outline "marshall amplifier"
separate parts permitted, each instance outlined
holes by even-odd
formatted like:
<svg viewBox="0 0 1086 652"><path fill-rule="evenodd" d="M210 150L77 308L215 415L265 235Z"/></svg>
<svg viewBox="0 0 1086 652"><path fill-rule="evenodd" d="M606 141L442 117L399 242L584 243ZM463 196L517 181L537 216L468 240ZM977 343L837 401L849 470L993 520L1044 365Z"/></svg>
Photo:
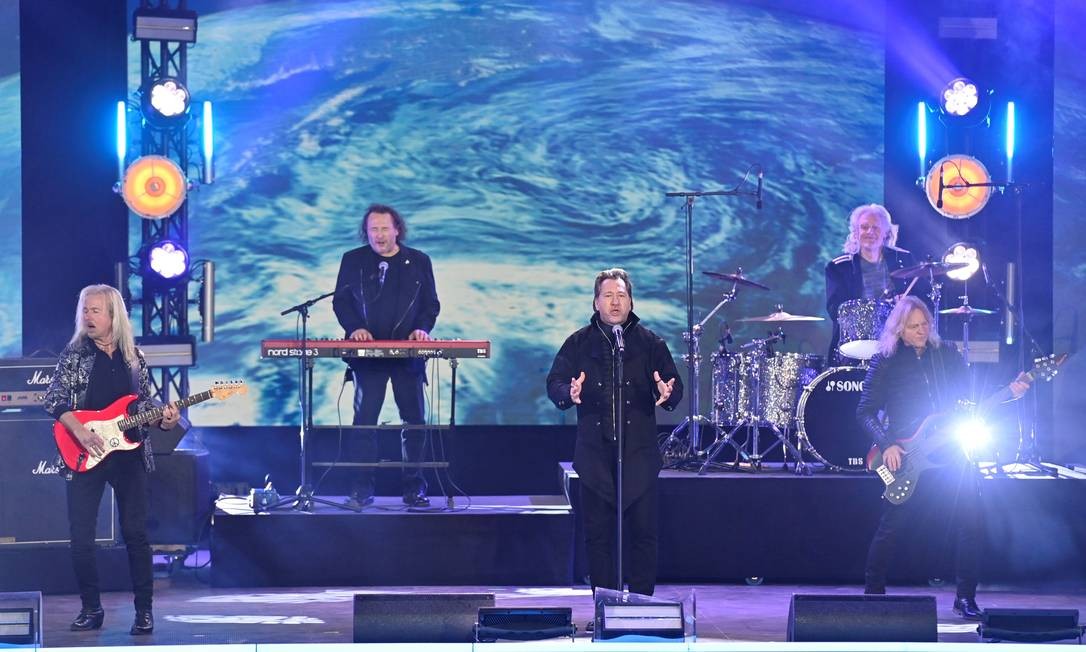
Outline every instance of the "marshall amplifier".
<svg viewBox="0 0 1086 652"><path fill-rule="evenodd" d="M63 466L55 464L57 453L52 434L53 421L42 413L41 418L31 418L29 414L17 419L7 418L0 420L0 497L0 550L15 547L51 544L65 544L69 543L66 492L66 482L62 476ZM119 533L113 489L107 484L98 512L96 538L99 543L115 543Z"/></svg>
<svg viewBox="0 0 1086 652"><path fill-rule="evenodd" d="M0 409L41 406L44 393L51 381L57 362L56 358L14 358L10 359L0 359Z"/></svg>

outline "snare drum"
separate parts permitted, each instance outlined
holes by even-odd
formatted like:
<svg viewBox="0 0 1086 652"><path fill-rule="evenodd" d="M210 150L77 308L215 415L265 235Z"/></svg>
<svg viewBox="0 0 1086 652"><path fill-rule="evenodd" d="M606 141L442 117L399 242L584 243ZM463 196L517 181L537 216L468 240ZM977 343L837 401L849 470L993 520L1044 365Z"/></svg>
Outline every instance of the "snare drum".
<svg viewBox="0 0 1086 652"><path fill-rule="evenodd" d="M794 353L778 353L766 359L759 391L760 400L759 409L760 415L765 422L783 430L790 427L803 388L811 382L822 368L822 357L818 355Z"/></svg>
<svg viewBox="0 0 1086 652"><path fill-rule="evenodd" d="M848 470L865 470L865 457L872 443L857 421L856 411L861 395L866 369L852 366L827 368L805 387L799 401L796 414L799 442L802 449L810 449L817 460L830 466Z"/></svg>
<svg viewBox="0 0 1086 652"><path fill-rule="evenodd" d="M763 351L756 350L722 354L714 353L712 357L713 419L714 424L726 426L757 417L757 404L755 392L765 366L765 355Z"/></svg>
<svg viewBox="0 0 1086 652"><path fill-rule="evenodd" d="M870 359L877 351L877 341L893 307L892 303L885 300L863 299L854 299L842 303L838 310L838 322L840 329L840 338L838 348L841 354L850 358L862 360Z"/></svg>

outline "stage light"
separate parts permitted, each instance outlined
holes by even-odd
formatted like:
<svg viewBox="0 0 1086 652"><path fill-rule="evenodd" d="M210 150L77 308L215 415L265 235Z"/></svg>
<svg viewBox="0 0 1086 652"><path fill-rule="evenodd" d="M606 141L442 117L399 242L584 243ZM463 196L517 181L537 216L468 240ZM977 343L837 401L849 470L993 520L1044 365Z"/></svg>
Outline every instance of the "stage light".
<svg viewBox="0 0 1086 652"><path fill-rule="evenodd" d="M1015 127L1015 106L1014 102L1007 102L1007 109L1005 143L1007 170L1007 181L1013 181L1013 162L1015 151Z"/></svg>
<svg viewBox="0 0 1086 652"><path fill-rule="evenodd" d="M201 124L202 128L202 140L203 170L202 181L206 184L211 184L214 180L214 163L213 120L212 103L209 101L203 101L203 111Z"/></svg>
<svg viewBox="0 0 1086 652"><path fill-rule="evenodd" d="M116 108L116 150L118 165L118 173L117 178L119 183L123 180L124 172L124 166L127 154L127 106L125 101L118 101Z"/></svg>
<svg viewBox="0 0 1086 652"><path fill-rule="evenodd" d="M167 217L174 213L185 200L187 189L187 181L177 164L165 157L154 155L141 157L132 163L125 173L121 188L122 197L132 211L143 218L158 219Z"/></svg>
<svg viewBox="0 0 1086 652"><path fill-rule="evenodd" d="M947 114L960 117L964 116L977 107L980 97L977 85L967 78L960 77L950 81L943 90L942 95L941 107Z"/></svg>
<svg viewBox="0 0 1086 652"><path fill-rule="evenodd" d="M925 184L927 197L932 208L944 216L953 219L963 219L971 217L983 209L992 194L991 177L986 168L978 159L962 154L948 155L935 162L928 172Z"/></svg>
<svg viewBox="0 0 1086 652"><path fill-rule="evenodd" d="M919 162L920 176L923 179L926 161L927 145L927 108L925 102L918 102L917 107L917 142Z"/></svg>
<svg viewBox="0 0 1086 652"><path fill-rule="evenodd" d="M973 453L986 447L992 438L989 426L982 419L975 417L968 417L961 420L955 424L954 432L959 444L966 455L972 458Z"/></svg>
<svg viewBox="0 0 1086 652"><path fill-rule="evenodd" d="M163 77L150 80L140 89L141 101L141 109L144 117L151 126L162 129L171 129L182 125L189 119L190 97L189 91L180 80L170 77Z"/></svg>
<svg viewBox="0 0 1086 652"><path fill-rule="evenodd" d="M965 281L971 278L980 268L980 261L978 249L967 243L955 243L948 248L943 257L943 262L952 263L967 263L967 267L952 270L947 272L947 276L954 280Z"/></svg>
<svg viewBox="0 0 1086 652"><path fill-rule="evenodd" d="M146 260L146 268L164 280L174 280L188 273L188 263L189 257L187 251L178 243L168 240L157 242L148 249Z"/></svg>

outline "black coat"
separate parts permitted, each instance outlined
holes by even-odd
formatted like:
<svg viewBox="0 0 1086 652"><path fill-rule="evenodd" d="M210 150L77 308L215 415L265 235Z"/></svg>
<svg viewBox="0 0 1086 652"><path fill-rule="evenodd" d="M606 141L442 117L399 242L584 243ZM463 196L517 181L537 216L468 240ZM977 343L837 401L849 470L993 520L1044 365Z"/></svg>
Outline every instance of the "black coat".
<svg viewBox="0 0 1086 652"><path fill-rule="evenodd" d="M953 409L959 400L969 398L970 391L968 371L963 358L953 344L945 343L938 347L928 345L920 357L912 347L899 343L897 350L889 358L877 353L871 360L857 409L857 420L881 450L898 440L911 437L924 419L929 415ZM879 414L884 412L887 423L885 428Z"/></svg>
<svg viewBox="0 0 1086 652"><path fill-rule="evenodd" d="M586 376L577 410L578 420L574 459L574 466L584 486L613 504L615 500L614 468L614 348L609 328L595 313L588 325L569 336L557 354L547 377L547 395L559 409L565 410L575 405L570 398L571 380L584 371ZM662 407L672 411L682 398L683 385L667 345L659 336L639 324L637 316L631 313L624 327L625 352L623 358L623 400L625 428L623 502L625 508L654 483L662 464L657 442L656 410L655 401L659 398L653 373L658 371L664 381L675 379L671 395Z"/></svg>
<svg viewBox="0 0 1086 652"><path fill-rule="evenodd" d="M842 360L837 350L840 339L840 326L838 322L838 312L840 305L846 301L863 298L863 279L860 263L861 257L859 253L842 255L830 261L825 268L826 300L826 308L833 325L833 332L827 360L829 365L839 364ZM913 265L913 257L907 250L884 247L883 252L890 272ZM910 281L891 278L895 294L903 293ZM910 294L917 295L922 291L918 288L924 282L921 280Z"/></svg>
<svg viewBox="0 0 1086 652"><path fill-rule="evenodd" d="M420 329L430 333L434 327L440 308L431 260L427 255L416 249L400 245L402 256L399 260L400 269L396 270L402 279L395 302L396 319L392 333L372 333L379 339L405 339L415 330ZM347 337L360 327L372 331L366 303L378 295L378 263L383 259L367 245L347 251L342 258L336 284L336 293L333 300L333 310ZM352 367L374 361L351 360ZM416 361L420 365L425 363L421 359Z"/></svg>

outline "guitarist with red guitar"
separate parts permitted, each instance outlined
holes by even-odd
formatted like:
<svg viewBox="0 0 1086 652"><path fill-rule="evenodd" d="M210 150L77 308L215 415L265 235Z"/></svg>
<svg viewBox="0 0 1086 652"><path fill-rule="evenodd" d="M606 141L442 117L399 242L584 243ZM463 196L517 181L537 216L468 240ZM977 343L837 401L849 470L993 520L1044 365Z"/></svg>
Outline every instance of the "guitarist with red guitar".
<svg viewBox="0 0 1086 652"><path fill-rule="evenodd" d="M83 608L70 627L74 632L101 628L105 617L100 599L94 540L98 508L107 482L114 488L133 586L136 619L130 631L132 635L149 634L153 631L152 600L152 557L146 527L148 508L147 473L154 468L149 444L145 442L146 424L123 431L110 432L80 417L86 413L103 414L119 403L122 414L131 402L135 409L153 415L152 426L168 430L177 424L181 415L173 404L159 409L152 402L146 361L135 346L132 328L120 293L108 285L91 285L81 290L75 315L75 333L61 354L52 381L44 397L44 408L64 427L58 429L71 435L68 442L78 453L73 461L65 458L72 557Z"/></svg>
<svg viewBox="0 0 1086 652"><path fill-rule="evenodd" d="M877 446L872 467L888 485L894 476L908 470L913 461L917 444L929 436L935 438L935 416L950 412L962 401L972 398L968 369L962 357L953 345L944 345L932 328L932 315L926 305L916 297L904 296L891 312L878 343L878 353L871 359L856 417ZM870 546L865 567L865 594L882 594L886 592L886 577L898 532L917 527L924 520L927 501L906 501L917 485L930 494L938 493L938 503L950 509L950 522L957 533L957 589L953 610L966 619L979 620L982 613L976 602L981 534L979 497L976 473L960 450L956 450L941 468L926 471L923 484L912 481L902 484L909 495L894 494L887 499L884 511ZM1016 399L1027 391L1028 384L1021 375L1006 389Z"/></svg>

